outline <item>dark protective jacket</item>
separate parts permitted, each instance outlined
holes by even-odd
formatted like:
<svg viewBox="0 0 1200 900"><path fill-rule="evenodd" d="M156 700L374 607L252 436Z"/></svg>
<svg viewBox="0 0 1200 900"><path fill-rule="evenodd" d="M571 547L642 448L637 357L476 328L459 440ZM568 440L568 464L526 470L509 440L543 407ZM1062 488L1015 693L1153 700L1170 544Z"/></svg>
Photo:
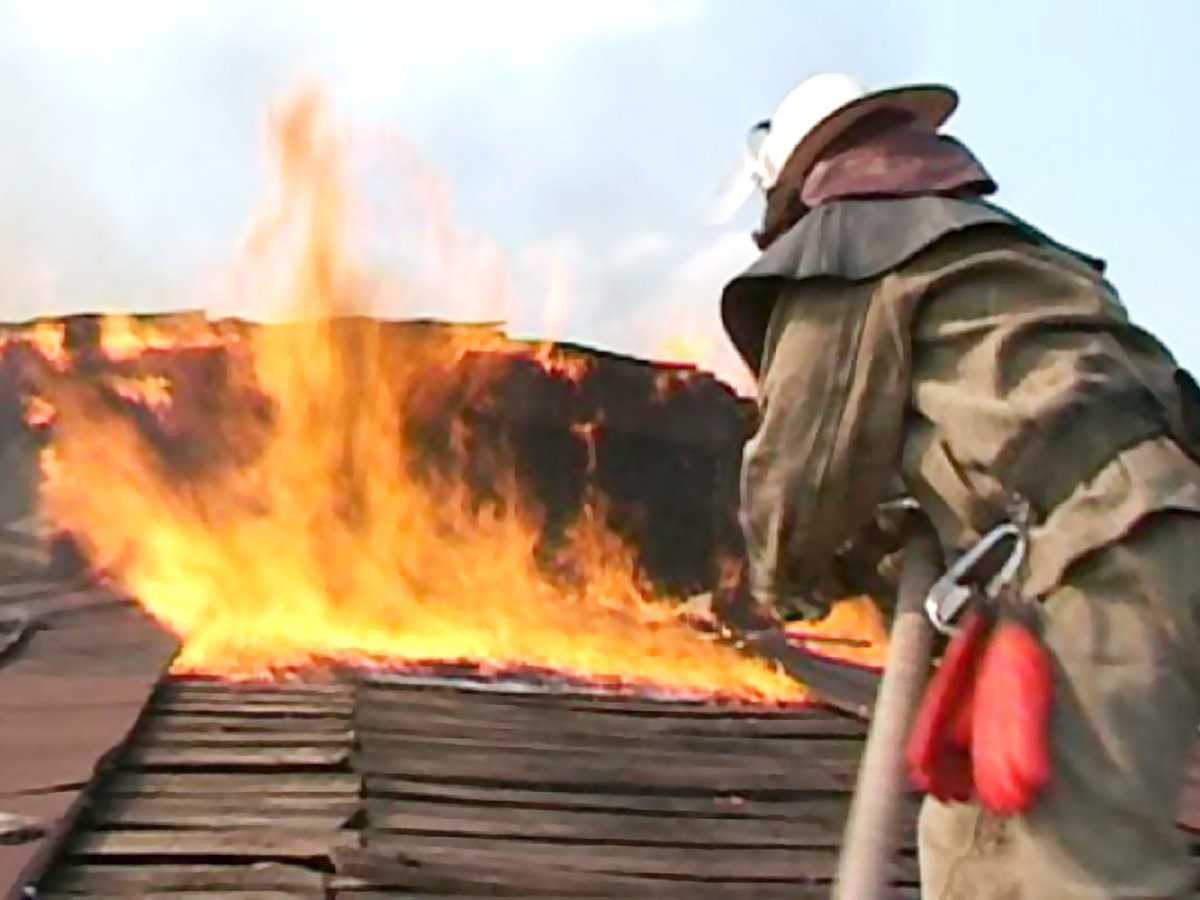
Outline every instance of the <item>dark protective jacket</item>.
<svg viewBox="0 0 1200 900"><path fill-rule="evenodd" d="M867 523L899 475L930 516L948 553L963 549L1022 502L1035 517L1025 590L1039 596L1053 588L1074 560L1125 535L1143 517L1160 509L1200 510L1200 469L1191 457L1200 441L1189 431L1185 378L1164 346L1131 322L1098 261L1069 250L997 207L979 201L920 197L834 201L814 209L723 291L722 317L731 338L759 379L760 421L742 460L742 516L753 590L759 599L803 609L805 598L840 546Z"/></svg>

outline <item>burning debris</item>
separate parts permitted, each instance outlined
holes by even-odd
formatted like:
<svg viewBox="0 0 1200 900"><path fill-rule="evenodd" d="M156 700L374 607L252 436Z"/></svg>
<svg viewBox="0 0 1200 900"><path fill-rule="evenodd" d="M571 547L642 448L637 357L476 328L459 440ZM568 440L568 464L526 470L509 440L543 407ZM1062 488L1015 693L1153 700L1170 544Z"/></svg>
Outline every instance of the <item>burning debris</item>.
<svg viewBox="0 0 1200 900"><path fill-rule="evenodd" d="M518 343L489 327L408 327L372 318L372 291L347 247L340 147L314 95L304 94L287 106L273 123L282 190L251 243L261 280L290 312L289 323L260 327L184 319L171 328L122 316L91 320L92 340L73 339L61 323L37 323L4 335L4 362L10 382L30 386L21 413L27 426L49 435L43 458L43 500L52 518L82 546L89 560L182 640L177 672L251 679L330 662L391 669L434 663L468 664L485 671L533 668L601 682L774 702L803 700L803 686L686 624L676 598L648 577L637 552L610 526L620 493L600 498L593 485L575 485L572 517L532 500L527 486L547 472L523 472L540 450L495 427L497 406L543 417L548 409L527 409L532 396L563 406L585 407L584 394L606 377L589 355L555 345ZM844 605L828 622L833 637L867 639L837 652L859 661L877 661L885 640L872 605ZM592 479L603 477L597 442L620 424L599 408L564 429ZM684 405L695 370L678 367L650 379L646 419L668 398ZM736 424L708 450L718 472L740 442ZM710 556L720 545L716 514L701 524ZM734 423L742 415L728 394Z"/></svg>

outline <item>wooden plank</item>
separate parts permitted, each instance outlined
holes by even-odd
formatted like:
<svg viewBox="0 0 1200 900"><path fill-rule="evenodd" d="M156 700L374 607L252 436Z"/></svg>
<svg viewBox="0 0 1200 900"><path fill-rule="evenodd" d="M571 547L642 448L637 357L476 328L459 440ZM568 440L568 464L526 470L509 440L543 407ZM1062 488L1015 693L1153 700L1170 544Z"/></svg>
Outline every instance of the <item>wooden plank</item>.
<svg viewBox="0 0 1200 900"><path fill-rule="evenodd" d="M155 707L169 708L180 707L196 704L203 705L219 704L226 707L252 709L263 707L270 708L322 708L333 711L352 709L354 697L349 693L327 694L289 693L285 691L210 691L190 692L162 691L155 694L153 701Z"/></svg>
<svg viewBox="0 0 1200 900"><path fill-rule="evenodd" d="M187 794L165 797L156 796L110 796L97 798L85 815L87 821L117 823L169 821L174 817L241 815L273 816L293 827L296 818L315 817L345 820L359 811L360 799L353 796L329 797L322 794L284 794L280 796L265 794Z"/></svg>
<svg viewBox="0 0 1200 900"><path fill-rule="evenodd" d="M186 858L215 857L224 860L299 860L314 862L326 860L333 848L342 842L350 840L352 836L324 831L304 832L275 828L247 828L208 833L170 830L127 830L82 832L67 844L64 854L67 858L95 860L100 858L145 857L166 857L179 862Z"/></svg>
<svg viewBox="0 0 1200 900"><path fill-rule="evenodd" d="M366 802L367 823L374 831L401 834L452 834L499 838L532 838L598 844L639 844L647 846L740 846L751 850L762 847L839 847L849 804L846 800L816 800L791 806L791 818L679 815L668 812L645 814L475 806L373 799ZM915 802L905 809L905 846L911 849L914 844L917 810Z"/></svg>
<svg viewBox="0 0 1200 900"><path fill-rule="evenodd" d="M95 896L143 896L146 892L223 891L272 890L305 891L323 891L328 880L323 873L306 867L268 862L252 865L85 865L65 867L53 872L44 882L42 896L47 893L81 894Z"/></svg>
<svg viewBox="0 0 1200 900"><path fill-rule="evenodd" d="M726 762L632 749L623 755L610 754L577 758L571 753L550 754L522 749L504 749L413 741L403 744L396 742L365 743L355 757L355 769L368 774L463 780L495 784L536 784L558 786L598 785L636 787L646 790L667 790L700 789L713 792L778 789L809 790L849 789L857 773L857 760L848 753L826 756L816 755L795 759L760 757L751 765L739 766L731 759Z"/></svg>
<svg viewBox="0 0 1200 900"><path fill-rule="evenodd" d="M216 678L202 678L171 676L158 684L157 694L161 696L209 695L207 694L278 696L350 697L354 695L354 685L346 682L323 683L315 682L229 682Z"/></svg>
<svg viewBox="0 0 1200 900"><path fill-rule="evenodd" d="M143 740L153 740L157 735L191 731L215 731L225 733L298 733L331 732L351 734L350 718L341 716L308 717L275 716L271 717L226 715L194 715L171 713L156 713L137 730Z"/></svg>
<svg viewBox="0 0 1200 900"><path fill-rule="evenodd" d="M107 607L134 606L134 601L103 589L85 589L60 593L43 594L35 598L26 599L17 604L30 618L45 624L58 617L91 613Z"/></svg>
<svg viewBox="0 0 1200 900"><path fill-rule="evenodd" d="M745 768L781 763L791 766L802 766L812 760L820 764L831 760L856 761L862 753L863 743L857 740L831 739L816 741L708 737L699 739L678 735L665 736L632 744L625 740L615 742L597 738L572 739L572 735L549 733L523 735L513 732L500 735L464 733L402 734L378 731L358 731L359 742L368 752L433 753L473 749L512 753L529 753L543 756L568 754L583 764L593 758L611 758L616 743L623 758L668 764L684 761L694 761Z"/></svg>
<svg viewBox="0 0 1200 900"><path fill-rule="evenodd" d="M233 746L226 748L138 746L134 745L123 752L116 762L120 769L148 768L244 768L267 769L273 768L334 767L344 765L349 759L350 750L344 747L308 747L302 746L251 748Z"/></svg>
<svg viewBox="0 0 1200 900"><path fill-rule="evenodd" d="M281 716L296 718L304 717L323 718L343 713L349 716L349 707L336 704L315 703L299 700L295 703L281 702L242 704L223 702L217 697L210 700L173 700L154 703L150 708L153 714L184 714L196 716L237 716L249 719L254 717L273 718Z"/></svg>
<svg viewBox="0 0 1200 900"><path fill-rule="evenodd" d="M369 850L353 848L336 851L334 858L338 873L330 882L335 896L357 896L350 891L367 891L393 896L399 893L420 892L420 896L481 896L579 898L618 897L651 900L703 900L707 898L744 898L805 897L806 884L814 886L815 896L828 897L828 879L813 878L804 883L765 880L761 875L751 879L729 880L648 878L613 872L590 872L552 866L530 866L528 862L485 853L472 858L456 855L447 862L437 862L427 856L394 860Z"/></svg>
<svg viewBox="0 0 1200 900"><path fill-rule="evenodd" d="M267 714L287 716L311 716L316 713L337 718L349 718L352 707L347 700L326 701L311 697L270 697L256 698L226 697L213 695L204 697L160 697L151 702L149 707L157 713L185 713L200 709L197 715L213 715L208 710L215 709L217 715L246 716Z"/></svg>
<svg viewBox="0 0 1200 900"><path fill-rule="evenodd" d="M658 741L645 741L624 745L620 754L622 761L635 761L647 764L673 765L691 761L697 764L748 768L776 765L798 767L806 765L855 764L862 754L862 741L830 738L819 741L762 741L713 738L714 746L710 752L705 752L710 741L698 745L684 736ZM534 739L521 740L514 735L503 741L469 735L420 735L359 732L358 742L366 756L397 754L445 754L448 759L459 753L469 756L484 750L502 755L533 756L540 758L569 756L582 764L613 759L613 748L606 746L594 746L587 743L561 743Z"/></svg>
<svg viewBox="0 0 1200 900"><path fill-rule="evenodd" d="M636 717L643 716L733 720L744 719L814 719L845 718L822 708L811 705L776 705L745 703L722 703L710 700L659 700L627 696L590 695L577 693L480 691L458 690L452 687L387 687L365 681L355 695L360 706L367 707L377 704L389 704L413 707L449 704L458 709L482 708L533 709L546 712L568 711Z"/></svg>
<svg viewBox="0 0 1200 900"><path fill-rule="evenodd" d="M515 733L536 736L549 733L593 740L654 740L674 736L689 737L697 739L818 740L824 738L864 738L866 733L863 724L848 719L803 717L767 719L722 719L682 717L655 718L642 716L629 718L569 711L508 710L447 708L423 709L379 704L361 705L354 715L355 728L364 733L395 733L440 734L473 733L502 735Z"/></svg>
<svg viewBox="0 0 1200 900"><path fill-rule="evenodd" d="M312 749L323 748L349 748L353 743L351 732L267 731L246 731L230 733L214 730L163 730L153 729L149 733L141 732L134 735L135 746L165 750L176 748L204 748L213 749L226 747L247 749L303 747Z"/></svg>
<svg viewBox="0 0 1200 900"><path fill-rule="evenodd" d="M58 581L22 580L14 583L0 583L0 600L2 604L15 603L28 598L49 594L74 592L79 586L71 583Z"/></svg>
<svg viewBox="0 0 1200 900"><path fill-rule="evenodd" d="M262 692L247 693L233 692L197 692L173 693L156 693L152 703L153 708L167 709L192 705L210 705L217 704L230 708L252 710L263 707L272 708L298 708L321 707L332 713L348 713L353 703L351 696L343 694L335 695L298 694Z"/></svg>
<svg viewBox="0 0 1200 900"><path fill-rule="evenodd" d="M105 796L142 795L161 797L175 796L236 795L248 797L272 797L357 796L361 782L359 776L351 773L319 772L308 774L293 774L282 772L270 772L262 774L202 773L173 774L127 771L115 773L104 781L102 790Z"/></svg>
<svg viewBox="0 0 1200 900"><path fill-rule="evenodd" d="M565 900L598 900L611 897L663 900L764 900L828 900L831 889L829 885L765 885L760 882L730 882L710 884L696 881L666 882L642 879L628 885L614 886L604 892L598 887L568 892L552 888L550 895ZM337 900L391 900L398 895L393 891L354 886L335 888L330 895ZM407 894L440 900L478 900L480 893L439 893ZM897 885L889 900L920 900L919 889ZM500 894L500 896L529 896L528 891L518 894Z"/></svg>
<svg viewBox="0 0 1200 900"><path fill-rule="evenodd" d="M836 871L837 853L831 850L763 848L751 853L744 848L668 848L633 845L576 845L560 842L532 840L500 840L459 835L449 836L390 835L369 829L364 832L366 848L373 852L422 863L429 862L444 866L493 864L535 869L677 878L805 883L830 880ZM911 858L899 857L891 869L892 880L915 880L918 874Z"/></svg>
<svg viewBox="0 0 1200 900"><path fill-rule="evenodd" d="M181 814L269 813L285 818L308 815L349 817L359 808L360 798L350 794L339 796L292 794L233 794L135 795L115 796L106 791L97 796L88 815L114 819L121 816L149 818L155 815L166 816Z"/></svg>
<svg viewBox="0 0 1200 900"><path fill-rule="evenodd" d="M276 810L270 811L221 812L169 813L149 812L144 814L134 813L108 813L101 811L83 820L82 827L112 831L123 829L172 829L182 834L199 832L215 834L259 827L290 830L309 833L336 832L347 824L351 815L301 815L297 813L284 814Z"/></svg>
<svg viewBox="0 0 1200 900"><path fill-rule="evenodd" d="M307 890L299 889L273 890L224 890L216 891L200 890L136 891L131 895L143 900L214 900L218 897L240 900L316 900L328 900L329 893L325 888ZM52 892L38 895L38 900L62 900L84 896L98 896L90 892L79 893Z"/></svg>
<svg viewBox="0 0 1200 900"><path fill-rule="evenodd" d="M491 784L466 784L447 781L425 781L400 777L367 775L364 780L365 802L386 801L442 802L448 806L507 807L553 811L560 810L591 812L621 811L703 816L719 815L728 818L769 818L788 820L803 816L810 804L849 804L850 792L817 792L774 788L746 795L712 791L696 785L686 792L672 794L667 792L625 793L579 790L551 790L540 784L516 788Z"/></svg>
<svg viewBox="0 0 1200 900"><path fill-rule="evenodd" d="M311 810L268 808L235 810L221 807L185 809L160 805L130 809L124 809L103 805L92 809L82 820L83 827L109 830L135 828L144 829L167 828L197 831L224 831L262 826L293 830L315 832L324 830L335 831L343 827L357 810L353 806L347 810Z"/></svg>
<svg viewBox="0 0 1200 900"><path fill-rule="evenodd" d="M366 730L411 731L427 719L432 727L481 727L485 725L540 731L562 728L592 732L609 730L638 736L677 733L698 736L759 736L798 737L835 736L864 737L866 732L862 723L843 717L804 714L784 715L761 714L724 717L707 714L621 715L590 707L573 708L560 705L456 703L443 697L416 704L390 702L386 700L362 698L356 707L354 718L357 726Z"/></svg>

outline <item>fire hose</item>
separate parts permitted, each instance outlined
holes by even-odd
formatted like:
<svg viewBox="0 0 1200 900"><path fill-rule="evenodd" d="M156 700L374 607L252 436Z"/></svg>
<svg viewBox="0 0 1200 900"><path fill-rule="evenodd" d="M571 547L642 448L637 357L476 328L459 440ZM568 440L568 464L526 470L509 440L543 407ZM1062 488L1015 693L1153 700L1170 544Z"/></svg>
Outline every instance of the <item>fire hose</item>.
<svg viewBox="0 0 1200 900"><path fill-rule="evenodd" d="M904 547L900 583L887 660L877 697L846 827L833 896L839 900L878 900L886 896L889 869L900 836L901 810L905 792L905 746L929 668L933 631L924 606L939 573L940 551L930 528L923 523L913 525Z"/></svg>
<svg viewBox="0 0 1200 900"><path fill-rule="evenodd" d="M944 802L977 802L996 815L1019 814L1029 807L1050 776L1046 732L1051 692L1048 658L1038 638L1034 605L1013 588L1028 549L1025 528L1012 522L997 525L937 578L940 552L929 525L912 517L906 539L896 613L885 671L877 697L845 833L834 892L837 900L881 900L887 893L889 869L900 833L906 774L914 787ZM933 629L951 637L942 661L927 685Z"/></svg>

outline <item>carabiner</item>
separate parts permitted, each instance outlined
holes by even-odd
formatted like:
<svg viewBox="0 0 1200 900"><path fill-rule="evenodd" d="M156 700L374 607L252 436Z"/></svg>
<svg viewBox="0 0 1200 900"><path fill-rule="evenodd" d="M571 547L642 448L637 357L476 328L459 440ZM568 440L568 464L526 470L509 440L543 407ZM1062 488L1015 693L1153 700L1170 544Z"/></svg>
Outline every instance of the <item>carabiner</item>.
<svg viewBox="0 0 1200 900"><path fill-rule="evenodd" d="M1013 523L1004 523L995 527L981 538L942 575L929 591L924 604L925 611L935 628L943 634L951 634L955 631L954 623L970 600L980 589L979 583L973 583L970 577L982 561L1005 539L1014 539L1014 545L1006 560L983 588L984 595L990 599L1016 577L1027 551L1027 541L1024 531Z"/></svg>

